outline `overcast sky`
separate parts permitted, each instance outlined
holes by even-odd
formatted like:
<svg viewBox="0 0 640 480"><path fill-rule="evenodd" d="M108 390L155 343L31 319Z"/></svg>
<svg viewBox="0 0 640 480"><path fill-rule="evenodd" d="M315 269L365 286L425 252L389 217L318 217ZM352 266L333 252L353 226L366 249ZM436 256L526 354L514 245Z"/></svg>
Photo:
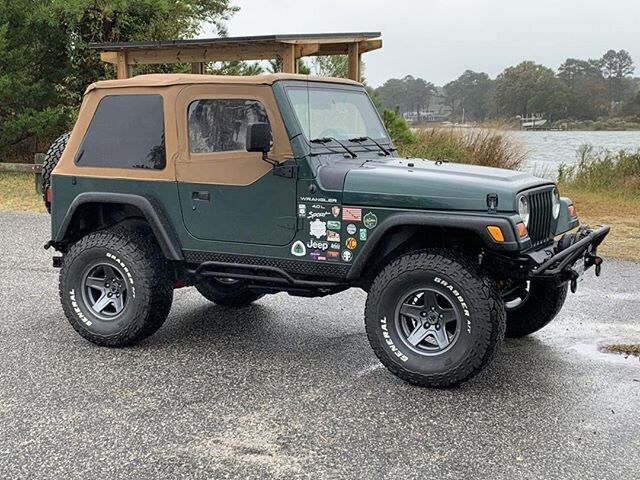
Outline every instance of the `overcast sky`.
<svg viewBox="0 0 640 480"><path fill-rule="evenodd" d="M313 33L359 31L382 31L383 49L365 55L365 77L374 88L392 77L398 78L408 74L421 77L440 86L457 77L466 69L488 72L493 78L506 67L524 60L532 60L556 69L567 57L597 58L610 48L628 50L640 67L640 0L361 0L231 0L241 9L228 24L230 36L294 33Z"/></svg>

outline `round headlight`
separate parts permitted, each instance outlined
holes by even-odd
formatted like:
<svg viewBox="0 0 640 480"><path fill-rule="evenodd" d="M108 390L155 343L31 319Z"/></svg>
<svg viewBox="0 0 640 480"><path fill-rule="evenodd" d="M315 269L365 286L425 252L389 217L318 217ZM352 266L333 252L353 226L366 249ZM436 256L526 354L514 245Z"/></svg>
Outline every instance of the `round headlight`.
<svg viewBox="0 0 640 480"><path fill-rule="evenodd" d="M518 200L518 212L524 223L527 227L530 219L530 213L528 199L524 196L520 196Z"/></svg>
<svg viewBox="0 0 640 480"><path fill-rule="evenodd" d="M553 217L554 219L558 219L560 211L560 196L557 188L554 187L553 191L552 192L552 211Z"/></svg>

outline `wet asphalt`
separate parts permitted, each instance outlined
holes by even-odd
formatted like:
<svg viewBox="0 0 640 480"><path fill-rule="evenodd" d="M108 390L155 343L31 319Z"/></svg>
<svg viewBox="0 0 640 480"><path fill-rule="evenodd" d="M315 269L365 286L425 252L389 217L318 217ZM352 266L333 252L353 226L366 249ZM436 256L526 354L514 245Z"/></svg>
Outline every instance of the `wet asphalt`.
<svg viewBox="0 0 640 480"><path fill-rule="evenodd" d="M136 347L119 350L98 348L79 337L68 325L58 301L57 272L42 245L48 238L48 215L0 212L0 478L207 478L268 479L325 478L556 479L635 479L640 467L640 360L597 351L603 343L640 343L640 263L606 261L600 280L589 273L576 294L570 296L561 315L541 332L521 340L506 340L494 364L477 378L453 390L427 390L403 383L381 367L370 349L363 328L364 293L355 290L322 299L301 299L282 294L265 297L252 307L232 311L209 303L193 289L177 290L169 319L157 334Z"/></svg>

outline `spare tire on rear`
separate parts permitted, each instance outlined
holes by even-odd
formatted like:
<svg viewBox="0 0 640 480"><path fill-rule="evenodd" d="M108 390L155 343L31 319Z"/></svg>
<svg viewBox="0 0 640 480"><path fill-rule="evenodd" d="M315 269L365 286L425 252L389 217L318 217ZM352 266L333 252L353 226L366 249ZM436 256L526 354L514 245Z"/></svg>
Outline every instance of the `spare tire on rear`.
<svg viewBox="0 0 640 480"><path fill-rule="evenodd" d="M63 153L67 144L71 132L67 132L58 137L52 144L46 152L41 171L41 189L46 209L50 214L51 210L50 195L49 191L51 184L51 175L53 170L57 164Z"/></svg>

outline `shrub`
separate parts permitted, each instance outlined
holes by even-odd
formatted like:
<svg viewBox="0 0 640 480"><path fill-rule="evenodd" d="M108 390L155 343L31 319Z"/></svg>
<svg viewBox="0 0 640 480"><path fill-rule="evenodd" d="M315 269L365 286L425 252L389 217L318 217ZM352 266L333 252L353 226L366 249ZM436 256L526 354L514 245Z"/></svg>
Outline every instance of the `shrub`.
<svg viewBox="0 0 640 480"><path fill-rule="evenodd" d="M558 183L586 190L601 192L605 191L623 195L637 197L640 193L640 149L634 153L621 150L617 153L613 153L607 150L597 150L591 145L586 144L580 147L578 151L578 163L571 165L563 164L559 167L558 176Z"/></svg>
<svg viewBox="0 0 640 480"><path fill-rule="evenodd" d="M520 144L506 131L496 128L461 129L451 128L435 128L421 129L414 133L410 128L404 118L396 111L384 110L383 115L383 120L388 131L402 156L457 162L510 169L520 169L526 158L526 153Z"/></svg>

